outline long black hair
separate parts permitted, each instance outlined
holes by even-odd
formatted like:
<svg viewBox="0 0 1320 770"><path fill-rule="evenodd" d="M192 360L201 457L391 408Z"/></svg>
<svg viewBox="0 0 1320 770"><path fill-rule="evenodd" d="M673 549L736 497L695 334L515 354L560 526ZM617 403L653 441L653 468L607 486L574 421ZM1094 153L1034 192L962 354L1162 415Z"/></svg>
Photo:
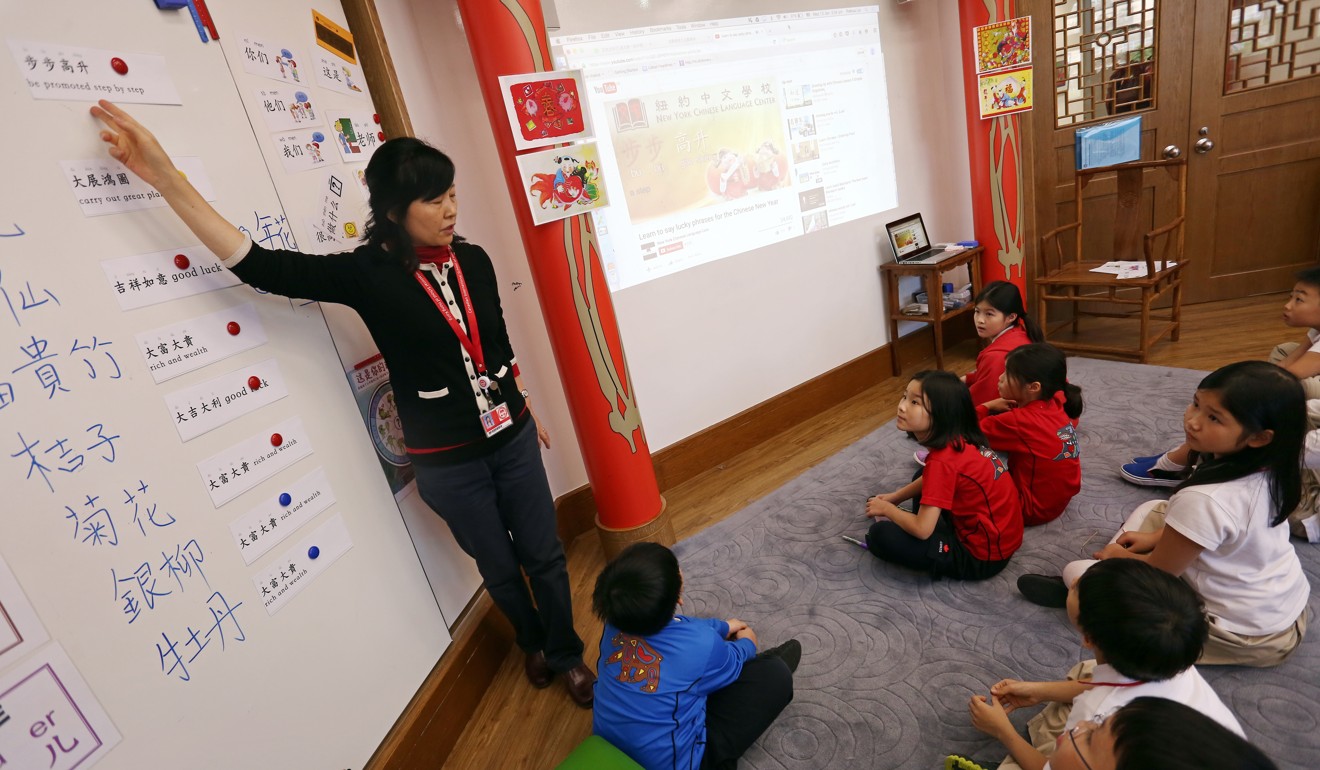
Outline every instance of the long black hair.
<svg viewBox="0 0 1320 770"><path fill-rule="evenodd" d="M1224 366L1208 375L1198 385L1197 390L1216 392L1223 406L1240 424L1246 435L1267 431L1274 432L1270 442L1260 447L1245 446L1235 453L1202 461L1176 489L1234 480L1265 469L1269 476L1271 496L1275 511L1271 526L1283 523L1301 500L1301 453L1307 427L1307 417L1304 391L1296 377L1277 365L1262 361L1243 361Z"/></svg>
<svg viewBox="0 0 1320 770"><path fill-rule="evenodd" d="M423 141L412 137L401 137L387 140L374 152L364 172L369 192L369 216L364 232L368 243L379 248L390 262L396 263L407 272L415 271L420 264L414 246L403 224L409 207L416 201L430 201L443 195L454 185L455 165L447 155Z"/></svg>
<svg viewBox="0 0 1320 770"><path fill-rule="evenodd" d="M1006 316L1015 314L1031 342L1039 343L1045 341L1044 334L1038 325L1026 312L1021 294L1016 285L1006 281L994 281L984 287L976 296L973 304L986 303Z"/></svg>
<svg viewBox="0 0 1320 770"><path fill-rule="evenodd" d="M921 384L924 399L931 422L931 429L923 445L932 449L939 449L950 445L960 450L965 443L978 447L987 446L988 442L981 430L968 388L958 377L949 372L940 370L923 370L913 375L912 380Z"/></svg>
<svg viewBox="0 0 1320 770"><path fill-rule="evenodd" d="M1066 358L1062 351L1047 343L1031 343L1012 350L1005 359L1005 373L1009 379L1022 385L1037 383L1041 385L1040 399L1050 400L1061 390L1065 398L1064 410L1067 416L1073 419L1079 418L1083 410L1082 392L1080 387L1067 382L1067 371Z"/></svg>
<svg viewBox="0 0 1320 770"><path fill-rule="evenodd" d="M1114 754L1118 770L1278 770L1277 765L1259 749L1218 722L1195 709L1174 701L1156 697L1144 696L1134 699L1116 712L1108 721L1114 744Z"/></svg>

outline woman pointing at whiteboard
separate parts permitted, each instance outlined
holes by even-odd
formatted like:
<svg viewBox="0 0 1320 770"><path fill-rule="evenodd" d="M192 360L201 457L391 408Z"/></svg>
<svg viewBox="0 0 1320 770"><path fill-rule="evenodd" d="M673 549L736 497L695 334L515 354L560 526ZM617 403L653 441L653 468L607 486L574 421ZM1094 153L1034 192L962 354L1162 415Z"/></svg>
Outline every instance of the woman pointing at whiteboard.
<svg viewBox="0 0 1320 770"><path fill-rule="evenodd" d="M506 330L492 263L484 251L454 235L457 209L454 165L446 155L415 138L397 138L380 145L366 167L370 214L365 243L353 251L323 256L263 248L219 215L182 176L152 134L124 111L103 99L90 112L108 128L99 134L113 157L155 188L196 237L245 283L276 294L347 305L361 316L389 367L408 452L423 500L445 520L462 549L474 558L492 599L514 626L528 679L537 687L547 686L556 672L562 674L571 698L583 708L592 705L594 676L582 661L583 644L574 629L566 561L557 533L554 504L536 441L549 447L549 436L533 416Z"/></svg>

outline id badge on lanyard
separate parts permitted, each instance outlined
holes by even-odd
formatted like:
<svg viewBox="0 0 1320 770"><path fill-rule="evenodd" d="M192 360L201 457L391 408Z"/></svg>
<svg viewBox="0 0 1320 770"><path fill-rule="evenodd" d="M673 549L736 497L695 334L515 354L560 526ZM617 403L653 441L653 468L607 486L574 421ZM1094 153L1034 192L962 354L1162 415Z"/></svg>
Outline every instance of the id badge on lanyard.
<svg viewBox="0 0 1320 770"><path fill-rule="evenodd" d="M480 417L485 434L488 438L509 427L513 421L507 404L500 403L495 405L489 410L483 411Z"/></svg>

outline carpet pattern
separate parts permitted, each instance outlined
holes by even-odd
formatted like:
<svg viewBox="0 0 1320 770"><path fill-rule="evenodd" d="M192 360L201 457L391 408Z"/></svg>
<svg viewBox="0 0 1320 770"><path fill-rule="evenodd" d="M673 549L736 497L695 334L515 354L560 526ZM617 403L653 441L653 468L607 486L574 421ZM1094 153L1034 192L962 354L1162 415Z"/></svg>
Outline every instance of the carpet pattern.
<svg viewBox="0 0 1320 770"><path fill-rule="evenodd" d="M1182 439L1181 415L1204 372L1072 358L1069 379L1082 387L1086 407L1078 430L1084 470L1082 488L1060 520L1027 530L1024 544L1000 576L981 582L939 581L878 560L839 536L863 537L869 523L863 516L866 497L906 484L916 467L911 453L918 447L890 423L757 502L675 547L685 574L685 614L743 619L753 626L764 648L796 636L805 650L795 678L795 700L746 756L741 766L763 770L847 767L926 770L938 767L949 752L998 762L1005 752L971 726L966 702L1001 678L1056 680L1086 654L1063 612L1033 606L1017 595L1015 579L1026 571L1057 574L1067 561L1089 555L1112 535L1135 506L1168 490L1133 487L1119 479L1117 467L1131 458L1174 446ZM1283 767L1314 767L1320 752L1320 643L1314 631L1287 663L1275 669L1205 668L1201 670L1242 723L1250 739ZM1313 587L1320 581L1320 547L1294 541ZM1025 709L1012 720L1020 727L1037 709ZM1320 607L1320 591L1312 591L1312 618Z"/></svg>

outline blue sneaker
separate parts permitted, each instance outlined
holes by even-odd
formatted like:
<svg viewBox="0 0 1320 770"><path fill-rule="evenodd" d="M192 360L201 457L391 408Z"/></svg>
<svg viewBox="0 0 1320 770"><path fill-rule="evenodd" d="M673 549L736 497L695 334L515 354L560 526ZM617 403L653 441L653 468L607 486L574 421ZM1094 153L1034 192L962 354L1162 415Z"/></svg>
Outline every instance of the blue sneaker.
<svg viewBox="0 0 1320 770"><path fill-rule="evenodd" d="M1136 485L1151 487L1173 487L1181 483L1184 477L1184 472L1164 471L1153 467L1163 454L1150 457L1135 458L1131 463L1122 465L1120 473L1123 479Z"/></svg>

